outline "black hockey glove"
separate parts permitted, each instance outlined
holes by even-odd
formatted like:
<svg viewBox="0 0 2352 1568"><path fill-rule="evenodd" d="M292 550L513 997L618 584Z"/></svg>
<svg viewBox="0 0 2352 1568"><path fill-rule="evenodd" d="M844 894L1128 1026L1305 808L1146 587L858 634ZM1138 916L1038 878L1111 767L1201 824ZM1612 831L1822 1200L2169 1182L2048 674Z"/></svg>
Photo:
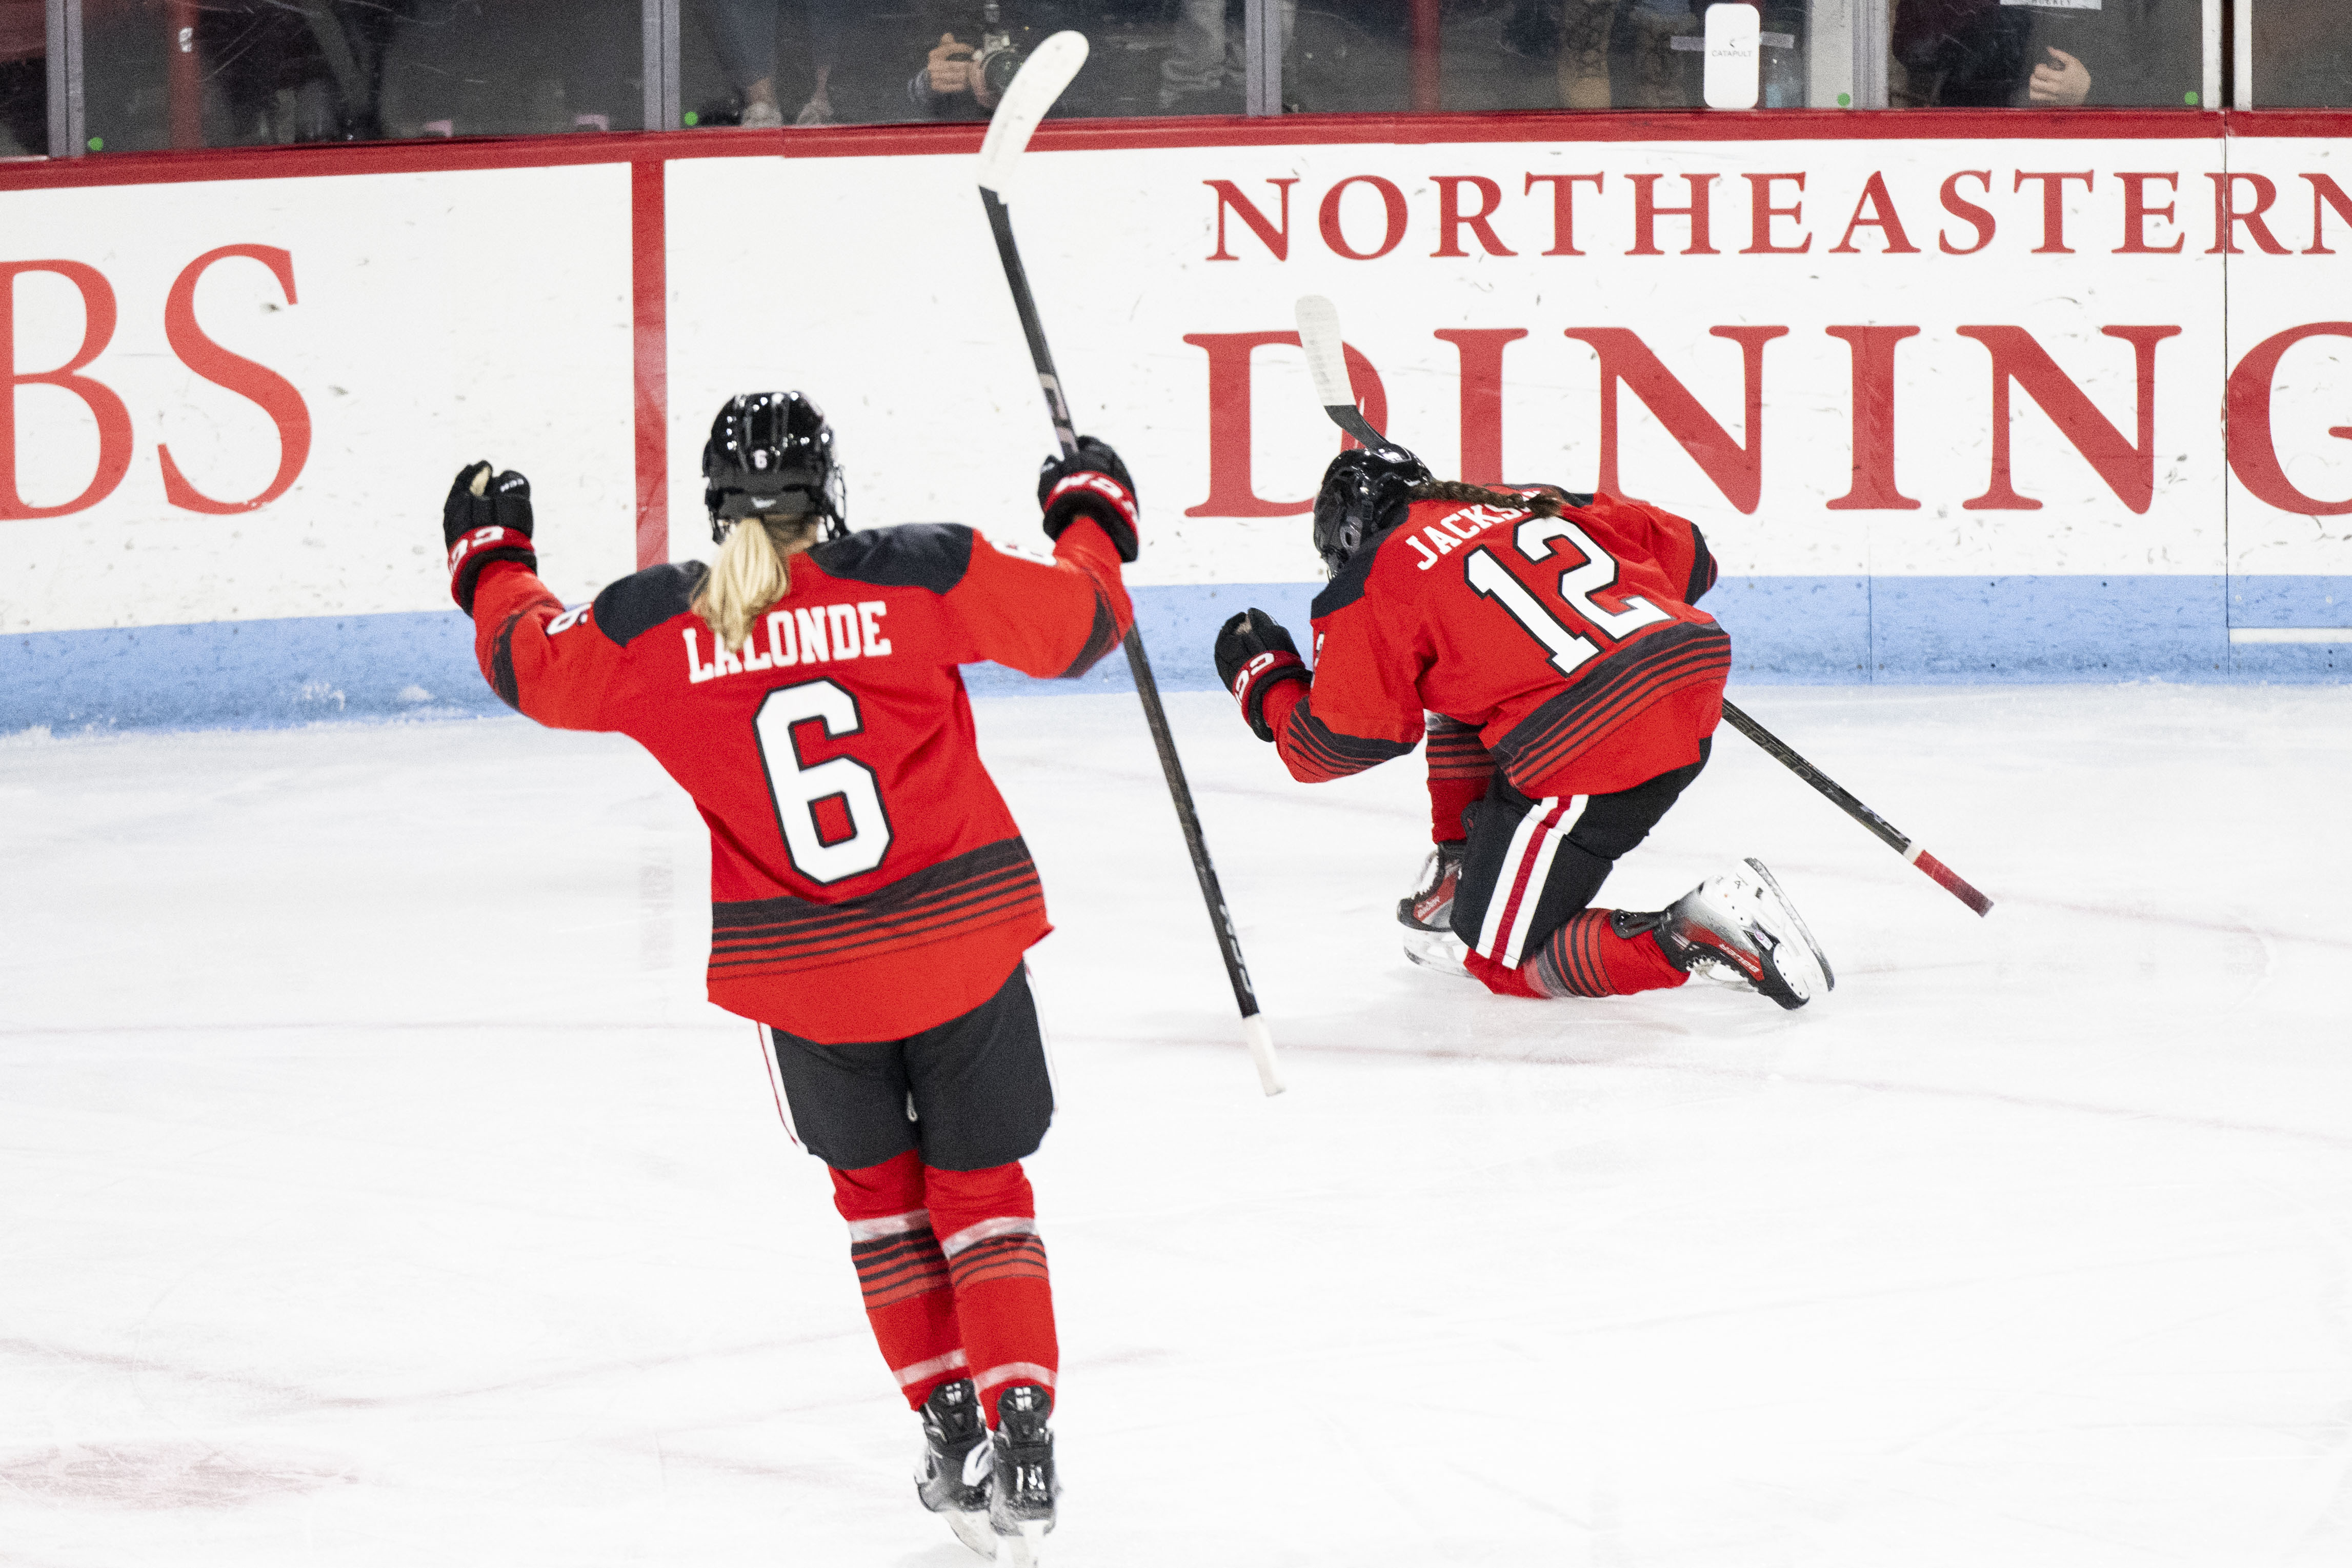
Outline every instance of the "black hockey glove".
<svg viewBox="0 0 2352 1568"><path fill-rule="evenodd" d="M1037 496L1044 512L1043 528L1049 538L1057 540L1073 520L1089 517L1100 525L1124 563L1133 563L1139 554L1139 507L1134 484L1124 463L1108 443L1093 437L1079 437L1077 452L1048 458L1041 468Z"/></svg>
<svg viewBox="0 0 2352 1568"><path fill-rule="evenodd" d="M1230 618L1219 630L1213 655L1221 680L1235 698L1249 726L1260 740L1272 742L1276 737L1263 715L1266 695L1285 681L1311 682L1311 675L1297 652L1291 635L1263 610L1252 608Z"/></svg>
<svg viewBox="0 0 2352 1568"><path fill-rule="evenodd" d="M537 563L532 540L533 521L529 483L522 474L510 470L493 476L493 465L485 460L464 468L454 480L444 508L444 535L453 598L461 609L470 616L478 575L492 561L515 560L535 572Z"/></svg>

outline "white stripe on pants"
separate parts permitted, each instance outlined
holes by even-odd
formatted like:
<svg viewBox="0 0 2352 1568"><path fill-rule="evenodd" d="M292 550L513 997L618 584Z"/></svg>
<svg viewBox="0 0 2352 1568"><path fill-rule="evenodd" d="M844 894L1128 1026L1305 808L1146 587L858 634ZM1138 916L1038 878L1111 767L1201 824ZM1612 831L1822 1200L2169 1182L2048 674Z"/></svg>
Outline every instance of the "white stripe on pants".
<svg viewBox="0 0 2352 1568"><path fill-rule="evenodd" d="M1484 956L1514 969L1520 964L1534 925L1534 917L1559 846L1583 814L1591 796L1549 797L1537 801L1518 823L1490 895L1476 949Z"/></svg>

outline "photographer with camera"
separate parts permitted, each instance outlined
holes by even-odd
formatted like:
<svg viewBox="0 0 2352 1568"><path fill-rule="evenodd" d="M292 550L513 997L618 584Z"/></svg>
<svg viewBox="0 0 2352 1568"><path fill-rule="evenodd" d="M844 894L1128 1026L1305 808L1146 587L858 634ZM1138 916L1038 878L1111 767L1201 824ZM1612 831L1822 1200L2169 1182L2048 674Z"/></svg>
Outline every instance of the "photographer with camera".
<svg viewBox="0 0 2352 1568"><path fill-rule="evenodd" d="M992 112L1029 47L1055 29L1033 24L1021 26L1019 43L1002 17L1002 6L992 1L979 6L978 25L961 29L975 35L977 43L963 42L954 27L944 32L908 86L909 98L924 114L936 118L981 117Z"/></svg>

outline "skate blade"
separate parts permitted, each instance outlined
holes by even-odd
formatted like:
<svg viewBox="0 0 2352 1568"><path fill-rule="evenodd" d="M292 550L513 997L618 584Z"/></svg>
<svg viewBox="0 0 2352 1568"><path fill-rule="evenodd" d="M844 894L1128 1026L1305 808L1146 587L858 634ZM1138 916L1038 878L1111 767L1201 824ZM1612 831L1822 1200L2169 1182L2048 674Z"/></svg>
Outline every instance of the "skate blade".
<svg viewBox="0 0 2352 1568"><path fill-rule="evenodd" d="M967 1511L949 1510L944 1516L951 1530L961 1543L983 1559L994 1559L998 1553L998 1542L984 1510Z"/></svg>
<svg viewBox="0 0 2352 1568"><path fill-rule="evenodd" d="M1406 925L1402 930L1402 946L1405 956L1416 965L1471 979L1465 964L1467 950L1466 944L1450 931L1433 931Z"/></svg>
<svg viewBox="0 0 2352 1568"><path fill-rule="evenodd" d="M1801 954L1790 953L1797 973L1791 973L1791 964L1778 962L1775 965L1798 992L1808 999L1834 990L1836 982L1831 963L1802 917L1763 862L1748 857L1744 862L1768 889L1804 950Z"/></svg>
<svg viewBox="0 0 2352 1568"><path fill-rule="evenodd" d="M1013 1568L1037 1568L1042 1561L1043 1543L1047 1526L1043 1521L1028 1521L1022 1524L1020 1533L1003 1538L1008 1549L1008 1560Z"/></svg>

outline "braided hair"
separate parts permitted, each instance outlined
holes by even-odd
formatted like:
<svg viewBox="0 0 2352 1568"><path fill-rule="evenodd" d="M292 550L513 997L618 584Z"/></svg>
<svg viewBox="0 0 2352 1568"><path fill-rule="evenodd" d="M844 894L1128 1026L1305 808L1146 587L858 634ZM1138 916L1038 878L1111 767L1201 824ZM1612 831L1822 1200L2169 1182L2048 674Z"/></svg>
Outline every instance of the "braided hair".
<svg viewBox="0 0 2352 1568"><path fill-rule="evenodd" d="M1558 517L1563 512L1563 502L1559 494L1546 486L1531 495L1488 488L1463 481L1429 480L1413 485L1408 493L1410 501L1442 500L1484 505L1498 509L1528 512L1538 517Z"/></svg>

